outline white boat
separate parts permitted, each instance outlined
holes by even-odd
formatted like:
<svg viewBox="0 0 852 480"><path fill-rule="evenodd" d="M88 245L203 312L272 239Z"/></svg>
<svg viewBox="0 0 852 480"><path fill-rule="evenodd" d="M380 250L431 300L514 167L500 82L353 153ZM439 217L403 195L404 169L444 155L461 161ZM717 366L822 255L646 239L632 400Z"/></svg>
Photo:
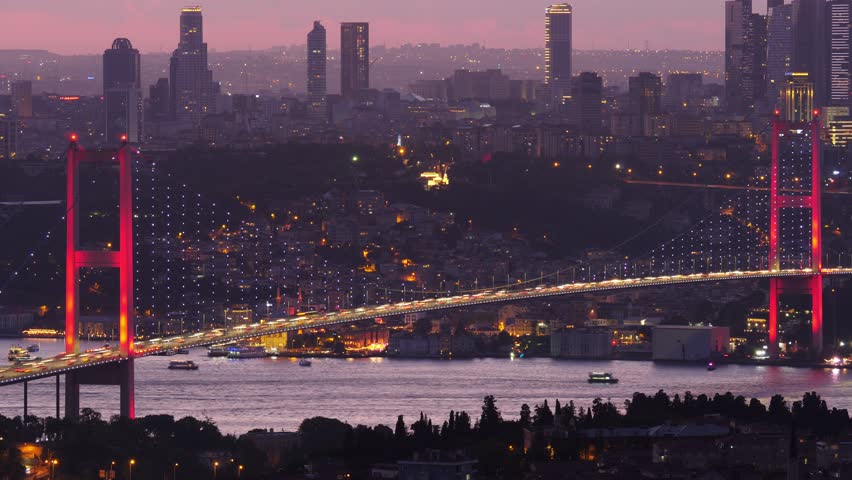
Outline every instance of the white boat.
<svg viewBox="0 0 852 480"><path fill-rule="evenodd" d="M227 357L233 359L264 358L268 356L265 346L254 344L238 344L228 348Z"/></svg>

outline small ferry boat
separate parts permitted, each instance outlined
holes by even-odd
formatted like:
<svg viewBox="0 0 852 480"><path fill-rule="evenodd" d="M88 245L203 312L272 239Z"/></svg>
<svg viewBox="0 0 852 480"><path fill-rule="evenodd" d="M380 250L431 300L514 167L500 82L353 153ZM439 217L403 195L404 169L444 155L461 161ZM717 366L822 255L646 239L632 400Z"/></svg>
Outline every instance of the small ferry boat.
<svg viewBox="0 0 852 480"><path fill-rule="evenodd" d="M227 357L229 352L228 348L235 344L216 344L208 347L208 354L207 352L208 357Z"/></svg>
<svg viewBox="0 0 852 480"><path fill-rule="evenodd" d="M17 362L31 360L28 350L20 346L12 346L9 351L7 359L12 362Z"/></svg>
<svg viewBox="0 0 852 480"><path fill-rule="evenodd" d="M31 353L39 352L40 348L38 344L31 344L31 345L27 347L27 351Z"/></svg>
<svg viewBox="0 0 852 480"><path fill-rule="evenodd" d="M603 372L591 372L589 374L588 383L604 383L611 384L618 383L618 379L614 378L611 373Z"/></svg>
<svg viewBox="0 0 852 480"><path fill-rule="evenodd" d="M198 370L199 366L192 361L170 361L169 364L168 369L183 370Z"/></svg>
<svg viewBox="0 0 852 480"><path fill-rule="evenodd" d="M231 359L264 358L268 356L266 349L263 345L255 344L239 344L228 347L227 357Z"/></svg>
<svg viewBox="0 0 852 480"><path fill-rule="evenodd" d="M304 367L309 367L313 364L312 363L310 359L303 358L299 360L298 365Z"/></svg>

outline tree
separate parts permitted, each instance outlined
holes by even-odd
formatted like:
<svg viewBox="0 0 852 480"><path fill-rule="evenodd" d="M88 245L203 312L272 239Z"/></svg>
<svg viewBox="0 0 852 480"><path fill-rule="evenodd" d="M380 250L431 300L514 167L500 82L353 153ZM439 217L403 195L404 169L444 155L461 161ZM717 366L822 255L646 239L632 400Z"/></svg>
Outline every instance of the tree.
<svg viewBox="0 0 852 480"><path fill-rule="evenodd" d="M404 419L403 415L399 415L395 426L394 435L395 439L398 441L405 439L407 436L407 428Z"/></svg>
<svg viewBox="0 0 852 480"><path fill-rule="evenodd" d="M535 408L535 414L533 420L534 425L539 426L549 426L553 424L554 416L548 405L546 398L542 406L536 405Z"/></svg>
<svg viewBox="0 0 852 480"><path fill-rule="evenodd" d="M787 403L783 396L776 394L771 399L768 409L769 420L775 423L785 424L790 421L790 411L787 405Z"/></svg>
<svg viewBox="0 0 852 480"><path fill-rule="evenodd" d="M530 408L528 404L524 403L521 407L520 413L519 424L523 427L529 427L531 423L531 413Z"/></svg>
<svg viewBox="0 0 852 480"><path fill-rule="evenodd" d="M471 432L471 420L469 415L466 411L462 411L456 414L455 427L455 431L460 435L465 435Z"/></svg>
<svg viewBox="0 0 852 480"><path fill-rule="evenodd" d="M482 412L480 419L479 426L483 433L488 434L493 433L498 427L502 420L500 412L496 405L495 397L492 395L488 395L484 397Z"/></svg>

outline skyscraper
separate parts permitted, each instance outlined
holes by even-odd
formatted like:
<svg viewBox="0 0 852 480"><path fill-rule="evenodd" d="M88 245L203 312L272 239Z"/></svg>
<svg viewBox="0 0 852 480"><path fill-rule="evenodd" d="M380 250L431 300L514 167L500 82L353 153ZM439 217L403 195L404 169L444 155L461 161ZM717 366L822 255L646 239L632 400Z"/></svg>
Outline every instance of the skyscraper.
<svg viewBox="0 0 852 480"><path fill-rule="evenodd" d="M104 51L103 58L103 78L105 122L104 134L106 143L114 143L124 136L129 141L135 143L141 143L143 139L142 129L143 115L143 108L141 86L141 64L139 51L133 48L131 42L125 38L116 38L112 44L111 48Z"/></svg>
<svg viewBox="0 0 852 480"><path fill-rule="evenodd" d="M325 118L327 107L326 101L327 89L327 40L326 29L319 21L315 21L313 29L307 34L307 92L311 117L318 120Z"/></svg>
<svg viewBox="0 0 852 480"><path fill-rule="evenodd" d="M830 54L829 41L829 23L827 19L827 0L794 0L793 61L793 71L808 73L810 79L814 86L814 104L818 106L825 106L829 88L829 58Z"/></svg>
<svg viewBox="0 0 852 480"><path fill-rule="evenodd" d="M755 54L752 0L727 0L725 4L725 64L727 109L732 112L743 113L750 111L754 103L754 84Z"/></svg>
<svg viewBox="0 0 852 480"><path fill-rule="evenodd" d="M347 22L341 24L341 93L342 97L352 98L359 90L369 89L369 72L370 68L369 51L369 24L365 22Z"/></svg>
<svg viewBox="0 0 852 480"><path fill-rule="evenodd" d="M20 117L30 117L33 115L32 98L32 83L29 79L24 81L16 81L11 84L11 92L12 113Z"/></svg>
<svg viewBox="0 0 852 480"><path fill-rule="evenodd" d="M767 96L770 106L778 106L781 90L785 83L786 74L792 70L793 62L793 43L794 9L793 4L781 4L770 7L768 14L767 41Z"/></svg>
<svg viewBox="0 0 852 480"><path fill-rule="evenodd" d="M572 97L576 106L577 120L579 131L584 134L595 135L600 133L602 129L602 108L603 86L602 78L594 72L583 72L574 80L574 84L572 90Z"/></svg>
<svg viewBox="0 0 852 480"><path fill-rule="evenodd" d="M170 95L169 78L159 78L155 84L149 86L149 99L148 112L150 119L159 120L166 118L169 114L170 108L169 94Z"/></svg>
<svg viewBox="0 0 852 480"><path fill-rule="evenodd" d="M194 128L200 128L201 119L204 115L215 110L215 96L218 85L213 84L212 73L208 68L207 44L203 42L203 21L201 7L191 6L182 8L180 18L180 41L170 60L170 112L172 117L179 121L191 123Z"/></svg>
<svg viewBox="0 0 852 480"><path fill-rule="evenodd" d="M545 19L545 50L544 54L545 66L545 83L549 88L551 96L551 105L554 106L563 104L571 89L572 61L572 7L568 4L556 4L546 8Z"/></svg>
<svg viewBox="0 0 852 480"><path fill-rule="evenodd" d="M850 0L831 0L828 6L828 12L829 30L828 28L830 53L829 62L829 81L827 99L827 105L848 107L850 96L850 20L850 10L852 6Z"/></svg>

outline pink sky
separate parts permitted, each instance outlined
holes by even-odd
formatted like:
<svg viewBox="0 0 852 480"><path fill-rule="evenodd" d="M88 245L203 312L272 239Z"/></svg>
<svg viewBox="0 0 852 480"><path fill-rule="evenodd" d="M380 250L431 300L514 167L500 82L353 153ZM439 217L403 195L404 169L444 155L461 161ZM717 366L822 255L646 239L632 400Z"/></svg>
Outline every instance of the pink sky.
<svg viewBox="0 0 852 480"><path fill-rule="evenodd" d="M261 49L276 45L302 44L314 19L320 19L329 29L329 44L333 47L339 43L337 24L342 21L369 21L371 25L371 44L392 46L405 43L434 42L443 44L480 42L493 47L540 47L543 43L543 12L551 1L531 0L209 0L197 2L205 9L205 38L210 48L218 50ZM127 37L143 52L173 50L177 44L179 11L183 2L171 0L34 0L27 2L4 2L2 9L3 27L0 31L0 49L45 49L62 54L99 52L107 48L114 37ZM622 49L628 47L644 47L646 40L652 49L722 49L724 40L723 9L724 0L576 0L571 2L574 7L575 44L578 49ZM765 0L754 0L762 9Z"/></svg>

